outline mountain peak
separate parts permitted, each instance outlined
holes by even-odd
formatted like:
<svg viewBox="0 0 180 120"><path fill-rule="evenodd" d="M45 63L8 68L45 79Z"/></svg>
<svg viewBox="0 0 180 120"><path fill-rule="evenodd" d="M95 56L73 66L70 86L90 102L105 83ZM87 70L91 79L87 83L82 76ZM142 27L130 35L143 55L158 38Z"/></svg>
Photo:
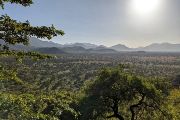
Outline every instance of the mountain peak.
<svg viewBox="0 0 180 120"><path fill-rule="evenodd" d="M29 43L30 46L35 47L62 47L62 45L57 43L55 43L51 41L43 41L37 38L33 37L31 37Z"/></svg>
<svg viewBox="0 0 180 120"><path fill-rule="evenodd" d="M119 51L129 51L131 49L126 46L121 44L116 44L118 45L115 45L109 48Z"/></svg>

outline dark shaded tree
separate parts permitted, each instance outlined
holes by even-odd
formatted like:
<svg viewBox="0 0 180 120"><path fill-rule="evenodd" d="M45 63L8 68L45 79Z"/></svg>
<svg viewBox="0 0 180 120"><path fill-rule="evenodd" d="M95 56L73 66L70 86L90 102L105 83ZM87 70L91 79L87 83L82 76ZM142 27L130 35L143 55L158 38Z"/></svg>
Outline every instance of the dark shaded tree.
<svg viewBox="0 0 180 120"><path fill-rule="evenodd" d="M162 107L168 95L168 91L169 91L168 87L166 87L166 92L163 91L165 91L165 87L158 87L161 86L167 85L167 84L159 82L153 82L156 80L151 78L151 79L147 78L139 77L133 75L129 73L127 69L122 68L122 65L120 68L114 69L105 69L100 72L97 80L90 85L89 84L88 88L84 90L87 95L81 102L80 104L80 108L82 113L82 116L80 116L80 119L96 119L100 117L105 119L110 118L116 118L120 120L131 119L131 120L140 119L149 119L149 116L151 116L151 119L158 119L156 115L154 114L159 114L160 118L166 119L170 119L170 115L168 113L165 108ZM161 81L160 79L156 79L157 80Z"/></svg>

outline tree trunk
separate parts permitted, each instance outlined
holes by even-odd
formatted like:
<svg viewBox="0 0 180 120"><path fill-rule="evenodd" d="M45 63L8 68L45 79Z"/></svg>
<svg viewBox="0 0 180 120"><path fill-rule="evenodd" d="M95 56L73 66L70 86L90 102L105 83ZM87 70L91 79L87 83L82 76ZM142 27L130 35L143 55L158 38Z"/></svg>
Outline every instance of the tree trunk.
<svg viewBox="0 0 180 120"><path fill-rule="evenodd" d="M135 116L136 116L134 109L139 107L141 104L142 106L145 96L144 94L141 99L140 99L138 103L130 106L131 116L131 120L135 120Z"/></svg>
<svg viewBox="0 0 180 120"><path fill-rule="evenodd" d="M114 117L119 119L120 120L124 120L123 116L120 115L118 111L118 107L119 109L118 104L119 101L117 99L113 99L113 106L111 107L114 113L114 114L106 118L113 118Z"/></svg>

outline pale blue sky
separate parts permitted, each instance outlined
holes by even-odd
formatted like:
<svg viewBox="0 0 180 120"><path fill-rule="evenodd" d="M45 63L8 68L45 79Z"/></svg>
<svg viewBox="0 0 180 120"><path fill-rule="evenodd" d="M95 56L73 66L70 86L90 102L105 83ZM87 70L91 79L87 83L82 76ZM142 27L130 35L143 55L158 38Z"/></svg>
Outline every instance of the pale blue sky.
<svg viewBox="0 0 180 120"><path fill-rule="evenodd" d="M136 47L148 45L152 43L170 42L171 43L180 43L180 0L165 0L159 5L159 9L153 13L145 16L139 16L131 9L130 5L133 0L34 0L34 4L29 7L24 8L18 5L11 5L7 4L4 11L1 10L0 13L7 14L11 16L11 17L20 21L24 21L28 20L34 25L49 25L53 24L57 27L65 31L65 36L53 38L53 41L62 44L69 43L82 42L98 44L102 44L108 46L119 44L124 44L130 47Z"/></svg>

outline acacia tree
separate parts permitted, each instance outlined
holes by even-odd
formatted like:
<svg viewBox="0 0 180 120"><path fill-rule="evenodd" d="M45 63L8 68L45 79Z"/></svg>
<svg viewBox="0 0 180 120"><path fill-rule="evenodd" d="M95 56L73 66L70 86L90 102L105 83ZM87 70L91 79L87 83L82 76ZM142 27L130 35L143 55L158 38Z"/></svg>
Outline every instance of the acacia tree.
<svg viewBox="0 0 180 120"><path fill-rule="evenodd" d="M41 57L37 55L39 54L31 53L26 53L22 52L18 53L9 50L9 45L13 45L18 44L28 45L29 41L29 38L33 36L33 37L42 38L46 38L50 40L51 38L56 36L59 35L64 35L64 33L62 30L58 30L52 25L51 27L41 26L31 26L30 22L29 21L21 22L17 22L17 21L12 19L10 16L6 15L1 15L0 20L0 39L4 41L4 44L0 44L1 48L0 51L0 55L5 55L3 54L10 55L15 55L24 56L22 55L29 56L34 56ZM0 0L0 5L2 8L3 10L5 2L6 3L9 2L13 4L19 4L25 7L30 5L34 3L33 2L32 0Z"/></svg>
<svg viewBox="0 0 180 120"><path fill-rule="evenodd" d="M64 32L61 30L57 30L53 25L49 27L43 26L31 26L30 22L28 21L23 22L19 22L11 18L10 16L6 15L1 15L0 18L0 57L9 56L13 56L17 58L15 59L20 59L24 57L28 57L36 59L41 59L50 58L50 56L46 55L39 54L35 52L29 52L10 50L9 47L10 45L14 45L19 44L28 45L30 37L45 38L49 39L49 40L53 37L57 36L58 35L64 35ZM9 80L12 79L20 82L20 78L19 80L15 73L15 70L11 69L6 69L8 68L3 67L3 64L0 64L0 79L1 81L7 79ZM7 3L17 4L21 5L25 7L30 6L32 3L33 5L33 0L0 0L0 3L1 9L4 9L4 5Z"/></svg>
<svg viewBox="0 0 180 120"><path fill-rule="evenodd" d="M162 106L164 103L168 94L168 87L166 83L160 81L163 81L160 79L151 79L140 77L135 76L127 72L122 68L117 68L119 69L105 69L100 72L99 75L98 79L88 87L85 91L85 92L88 96L81 100L80 107L82 114L82 116L80 116L80 119L96 119L99 117L101 117L105 119L110 118L116 118L120 120L131 119L131 120L140 119L170 119L168 114ZM157 118L156 114L157 113L159 118Z"/></svg>

